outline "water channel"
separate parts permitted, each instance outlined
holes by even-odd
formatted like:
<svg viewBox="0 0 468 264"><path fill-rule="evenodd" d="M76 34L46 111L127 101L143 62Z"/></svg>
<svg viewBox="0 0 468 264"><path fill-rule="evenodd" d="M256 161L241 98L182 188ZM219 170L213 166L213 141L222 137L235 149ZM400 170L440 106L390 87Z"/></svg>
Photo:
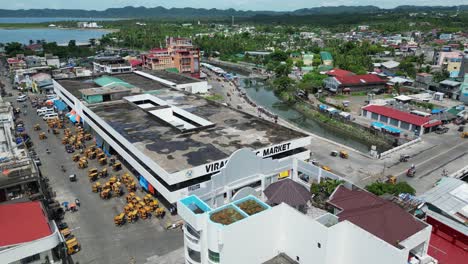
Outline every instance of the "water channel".
<svg viewBox="0 0 468 264"><path fill-rule="evenodd" d="M348 146L360 151L366 153L370 150L370 146L360 141L350 138L343 134L328 128L322 126L314 120L306 117L300 112L294 109L280 100L274 93L272 89L265 81L258 79L251 79L253 82L248 82L243 79L239 79L239 84L246 92L249 97L255 102L266 109L300 128L317 135L331 140Z"/></svg>

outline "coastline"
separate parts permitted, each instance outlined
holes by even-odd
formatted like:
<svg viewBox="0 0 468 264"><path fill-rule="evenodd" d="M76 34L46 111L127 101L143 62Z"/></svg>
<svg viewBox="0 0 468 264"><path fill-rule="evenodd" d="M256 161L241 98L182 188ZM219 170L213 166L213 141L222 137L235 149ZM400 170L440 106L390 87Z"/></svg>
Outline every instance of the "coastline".
<svg viewBox="0 0 468 264"><path fill-rule="evenodd" d="M50 27L43 25L42 25L21 24L26 26L22 27L24 26L4 26L0 23L0 29L3 30L12 30L33 29L41 29L62 30L75 30L86 31L90 30L95 31L101 31L110 33L119 32L120 30L121 29L105 28L81 28L75 27L77 28L67 27L68 28L60 27Z"/></svg>

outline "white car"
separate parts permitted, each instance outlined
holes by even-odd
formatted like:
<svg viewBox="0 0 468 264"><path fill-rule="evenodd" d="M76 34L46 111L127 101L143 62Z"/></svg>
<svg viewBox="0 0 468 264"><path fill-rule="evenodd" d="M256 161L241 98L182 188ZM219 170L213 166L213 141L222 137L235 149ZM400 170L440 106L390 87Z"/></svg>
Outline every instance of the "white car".
<svg viewBox="0 0 468 264"><path fill-rule="evenodd" d="M39 114L41 112L45 111L49 109L48 107L42 107L38 109L37 110L37 114Z"/></svg>
<svg viewBox="0 0 468 264"><path fill-rule="evenodd" d="M45 115L44 114L43 120L46 121L50 119L54 119L58 117L58 114L56 113L49 113Z"/></svg>
<svg viewBox="0 0 468 264"><path fill-rule="evenodd" d="M19 102L25 102L27 99L27 95L21 95L19 96L18 96L16 100Z"/></svg>

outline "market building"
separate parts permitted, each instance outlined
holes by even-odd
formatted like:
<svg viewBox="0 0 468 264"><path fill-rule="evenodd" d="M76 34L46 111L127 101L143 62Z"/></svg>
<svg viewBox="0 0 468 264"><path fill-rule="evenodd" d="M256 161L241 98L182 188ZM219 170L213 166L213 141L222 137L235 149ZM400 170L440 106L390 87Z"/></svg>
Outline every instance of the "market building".
<svg viewBox="0 0 468 264"><path fill-rule="evenodd" d="M425 133L428 133L435 130L438 126L443 123L439 120L430 118L402 111L388 106L380 105L374 105L373 104L362 107L362 116L366 118L386 124L413 133L417 136L420 136Z"/></svg>
<svg viewBox="0 0 468 264"><path fill-rule="evenodd" d="M262 159L246 148L233 153L228 164L218 173L212 176L211 195L192 195L178 201L178 212L183 220L185 264L237 263L251 264L266 263L311 263L334 264L338 263L357 264L377 263L386 264L398 264L417 263L436 264L436 260L427 254L431 232L431 226L416 218L394 204L359 188L341 178L314 165L292 158L282 160ZM297 197L293 188L283 193L285 201L289 195L291 201L273 204L265 194L269 186L286 181L291 181L308 192L311 182L317 183L328 179L344 180L327 199L327 206L331 210L325 210L308 203L303 209L296 209L288 204ZM233 195L226 198L222 197L223 189L232 185L243 178L255 178L261 181L260 188L256 189L247 187L236 190ZM285 178L284 171L290 172Z"/></svg>
<svg viewBox="0 0 468 264"><path fill-rule="evenodd" d="M85 128L91 130L97 144L109 155L118 155L139 178L142 186L150 192L159 194L171 203L194 193L203 194L211 183L211 177L228 163L230 155L239 149L247 147L256 150L259 156L281 159L293 156L303 160L310 159L310 151L305 148L310 144L311 137L307 135L264 120L220 104L177 89L157 81L146 74L129 73L109 76L54 80L55 93L76 113L75 118L82 121ZM239 183L240 186L255 183L248 179Z"/></svg>
<svg viewBox="0 0 468 264"><path fill-rule="evenodd" d="M64 256L63 245L64 240L54 221L48 221L46 210L38 200L31 202L21 202L6 204L0 204L0 237L0 259L2 263L61 263Z"/></svg>

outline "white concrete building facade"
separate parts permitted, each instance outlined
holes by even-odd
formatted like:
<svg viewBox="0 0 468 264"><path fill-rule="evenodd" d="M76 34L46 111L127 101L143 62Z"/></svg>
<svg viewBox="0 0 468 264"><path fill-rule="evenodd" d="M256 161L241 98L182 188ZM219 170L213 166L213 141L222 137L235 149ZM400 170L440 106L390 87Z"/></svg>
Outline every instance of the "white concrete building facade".
<svg viewBox="0 0 468 264"><path fill-rule="evenodd" d="M260 159L248 150L240 150L233 154L228 165L212 178L214 185L212 195L201 197L193 195L178 201L178 211L184 222L185 264L213 264L217 263L228 264L254 264L265 263L279 254L285 254L298 263L306 263L335 264L339 263L354 264L407 264L410 256L417 256L418 264L436 263L427 253L432 226L421 224L422 228L396 245L392 245L350 221L339 221L339 214L324 213L315 218L300 212L284 203L271 207L258 198L263 196L249 188L238 190L234 196L225 198L217 196L219 188L224 188L221 183L233 184L236 178L261 178L261 191L272 181L278 181L278 171L291 170L290 178L302 184L308 185L301 176L306 174L316 182L328 177L338 179L339 177L310 164L290 158L279 162L269 159ZM247 200L261 206L263 210L250 216L240 205ZM228 223L220 223L217 215L221 212L235 213L238 218ZM348 182L344 182L345 188L355 188Z"/></svg>

